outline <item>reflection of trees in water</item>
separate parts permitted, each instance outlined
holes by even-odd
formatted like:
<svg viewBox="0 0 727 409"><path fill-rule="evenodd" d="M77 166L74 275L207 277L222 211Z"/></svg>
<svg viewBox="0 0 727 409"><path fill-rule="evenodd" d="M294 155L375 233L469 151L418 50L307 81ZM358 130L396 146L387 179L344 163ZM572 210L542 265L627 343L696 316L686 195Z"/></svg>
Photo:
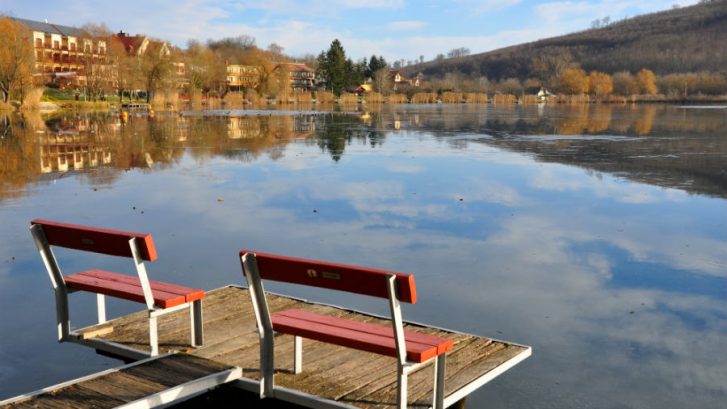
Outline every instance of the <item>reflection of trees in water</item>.
<svg viewBox="0 0 727 409"><path fill-rule="evenodd" d="M343 155L346 146L355 140L364 145L368 142L373 147L380 146L383 142L385 138L384 127L381 116L377 114L371 116L369 124L365 124L360 116L336 114L320 115L320 129L316 134L316 138L317 144L323 152L328 152L334 161L339 161Z"/></svg>
<svg viewBox="0 0 727 409"><path fill-rule="evenodd" d="M509 125L501 121L488 121L487 127L497 127L496 137L483 142L500 147L522 152L534 153L539 160L578 165L595 171L616 174L639 182L727 198L727 139L724 135L727 128L727 118L722 111L685 110L667 106L641 105L637 106L603 106L596 109L566 109L562 117L555 116L547 121L532 121L533 129L527 129L528 120ZM523 138L518 135L550 135L548 129L558 128L563 135L603 134L608 137L596 139L588 138L539 139L535 137ZM611 138L610 136L632 136L637 138Z"/></svg>
<svg viewBox="0 0 727 409"><path fill-rule="evenodd" d="M268 115L246 116L243 120L220 116L213 117L162 115L153 118L132 114L125 124L116 115L107 113L65 113L43 117L37 113L28 116L0 115L0 190L0 197L12 197L21 195L27 183L52 180L74 171L82 182L94 186L110 186L124 171L135 168L148 172L176 166L185 155L201 163L219 156L246 162L256 161L263 154L275 161L283 157L287 144L294 140L324 141L323 146L337 161L344 152L346 141L371 137L373 147L383 141L382 135L361 126L361 120L351 115L295 115ZM327 132L326 127L330 122L333 128Z"/></svg>
<svg viewBox="0 0 727 409"><path fill-rule="evenodd" d="M606 172L645 183L727 198L727 117L724 110L685 109L667 105L603 105L527 106L501 107L450 106L423 116L415 125L409 120L415 113L399 112L398 116L409 128L431 133L437 138L448 142L450 147L463 149L474 140L510 150L535 154L538 160L577 165L595 172Z"/></svg>
<svg viewBox="0 0 727 409"><path fill-rule="evenodd" d="M66 113L44 118L37 113L29 115L0 115L0 197L17 197L27 185L59 177L65 172L76 171L84 182L96 186L111 185L125 170L136 168L149 172L176 166L185 156L201 163L220 156L251 163L265 154L274 161L282 158L290 141L297 140L318 147L339 162L349 145L355 142L375 148L384 142L387 134L399 132L427 132L448 143L451 148L464 149L474 139L481 139L486 143L512 150L533 153L541 160L579 165L598 172L610 172L643 182L727 197L727 139L723 135L727 126L727 117L722 110L687 110L657 105L597 105L542 107L533 106L489 107L463 105L446 107L430 106L412 108L405 106L383 106L368 112L352 114L284 115L255 115L242 117L161 115L153 119L143 116L133 116L123 124L116 115L99 113ZM538 139L542 136L576 135L571 137ZM605 135L603 138L581 138L577 135ZM635 138L610 138L611 134Z"/></svg>
<svg viewBox="0 0 727 409"><path fill-rule="evenodd" d="M34 141L30 138L23 137L23 135L34 133L34 129L31 125L26 127L19 115L6 115L0 114L0 159L0 199L20 197L25 186L30 180L37 180L40 173L38 160L34 160L37 149Z"/></svg>

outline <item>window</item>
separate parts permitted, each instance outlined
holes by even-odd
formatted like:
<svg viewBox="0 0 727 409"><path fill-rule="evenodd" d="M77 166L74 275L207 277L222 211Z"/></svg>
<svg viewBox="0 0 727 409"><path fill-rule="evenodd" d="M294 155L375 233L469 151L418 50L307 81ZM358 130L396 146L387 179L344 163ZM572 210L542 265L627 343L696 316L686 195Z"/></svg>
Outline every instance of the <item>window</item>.
<svg viewBox="0 0 727 409"><path fill-rule="evenodd" d="M35 46L38 48L42 48L43 44L43 43L42 39L38 38L36 38L35 42Z"/></svg>

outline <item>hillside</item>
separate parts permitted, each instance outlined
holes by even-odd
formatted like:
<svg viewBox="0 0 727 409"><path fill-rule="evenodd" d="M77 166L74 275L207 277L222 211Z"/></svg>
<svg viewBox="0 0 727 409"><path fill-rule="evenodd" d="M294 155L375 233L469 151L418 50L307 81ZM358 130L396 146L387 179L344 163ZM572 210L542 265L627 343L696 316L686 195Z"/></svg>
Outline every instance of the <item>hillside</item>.
<svg viewBox="0 0 727 409"><path fill-rule="evenodd" d="M639 16L613 23L603 28L593 29L469 56L429 62L406 67L404 73L410 75L420 72L429 78L440 77L449 72L459 72L466 75L485 76L492 80L511 78L545 77L550 66L565 62L576 62L587 71L596 70L611 73L625 70L635 72L645 67L661 74L707 71L724 73L727 69L727 0L710 0L692 6Z"/></svg>

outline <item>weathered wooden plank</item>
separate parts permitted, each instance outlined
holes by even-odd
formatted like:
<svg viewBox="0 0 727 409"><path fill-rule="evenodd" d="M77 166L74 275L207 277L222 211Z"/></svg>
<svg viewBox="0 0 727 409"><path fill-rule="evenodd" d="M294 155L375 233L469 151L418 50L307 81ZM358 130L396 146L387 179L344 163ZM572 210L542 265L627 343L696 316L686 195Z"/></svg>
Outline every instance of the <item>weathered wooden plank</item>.
<svg viewBox="0 0 727 409"><path fill-rule="evenodd" d="M89 408L112 408L125 402L113 397L107 396L83 387L79 385L72 385L62 389L53 395L44 395L34 400L34 404L38 407L51 407L74 408L84 409Z"/></svg>
<svg viewBox="0 0 727 409"><path fill-rule="evenodd" d="M163 390L166 388L164 385L133 376L122 372L116 372L82 383L85 388L107 396L111 396L126 403Z"/></svg>
<svg viewBox="0 0 727 409"><path fill-rule="evenodd" d="M154 361L141 367L133 367L124 371L133 376L161 384L167 387L178 385L182 383L187 382L195 378L195 373L180 373L170 370L170 365L159 361Z"/></svg>

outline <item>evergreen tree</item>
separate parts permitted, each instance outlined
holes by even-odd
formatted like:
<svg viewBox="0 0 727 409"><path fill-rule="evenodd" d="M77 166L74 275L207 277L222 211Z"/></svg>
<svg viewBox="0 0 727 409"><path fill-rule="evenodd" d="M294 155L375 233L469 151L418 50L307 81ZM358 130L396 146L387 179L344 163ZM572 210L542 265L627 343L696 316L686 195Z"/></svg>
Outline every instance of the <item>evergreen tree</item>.
<svg viewBox="0 0 727 409"><path fill-rule="evenodd" d="M373 78L374 73L383 68L387 68L387 63L382 55L378 57L376 55L372 55L365 73L366 77Z"/></svg>
<svg viewBox="0 0 727 409"><path fill-rule="evenodd" d="M324 88L328 88L328 81L327 64L326 55L322 50L321 53L317 56L316 60L317 62L317 66L315 74L317 80L315 81L319 84L323 84Z"/></svg>
<svg viewBox="0 0 727 409"><path fill-rule="evenodd" d="M325 53L324 77L327 83L327 88L330 88L335 95L338 96L342 93L346 84L346 60L345 51L339 40L335 39L331 44L330 49Z"/></svg>

